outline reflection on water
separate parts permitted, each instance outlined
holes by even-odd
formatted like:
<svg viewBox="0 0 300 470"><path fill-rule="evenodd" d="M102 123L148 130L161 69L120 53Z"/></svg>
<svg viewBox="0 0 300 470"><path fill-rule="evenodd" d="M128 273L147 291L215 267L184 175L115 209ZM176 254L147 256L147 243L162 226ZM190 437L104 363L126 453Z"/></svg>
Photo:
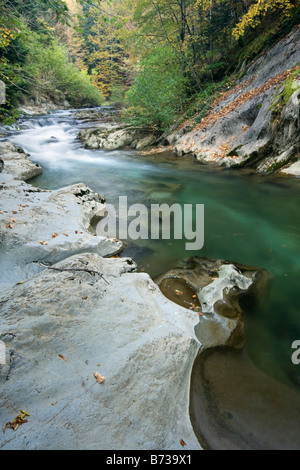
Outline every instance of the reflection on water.
<svg viewBox="0 0 300 470"><path fill-rule="evenodd" d="M268 177L218 169L214 170L196 163L189 158L179 160L175 158L141 157L130 151L94 151L83 149L76 138L79 129L86 125L72 118L72 111L55 113L49 116L22 121L23 131L11 135L11 140L20 145L31 154L31 158L43 166L44 172L31 183L51 190L83 181L95 191L104 194L108 202L117 205L119 196L128 196L128 204L141 203L148 205L155 203L205 204L205 242L202 250L195 252L185 251L185 240L138 240L128 248L128 252L138 263L139 268L148 272L154 277L173 267L180 259L195 255L225 259L258 266L268 269L273 277L269 301L260 311L248 307L246 316L247 344L248 352L256 364L269 374L286 383L300 386L300 368L291 363L291 344L296 339L300 339L300 307L299 284L300 259L299 255L300 227L299 210L300 194L299 190L300 180L281 177Z"/></svg>

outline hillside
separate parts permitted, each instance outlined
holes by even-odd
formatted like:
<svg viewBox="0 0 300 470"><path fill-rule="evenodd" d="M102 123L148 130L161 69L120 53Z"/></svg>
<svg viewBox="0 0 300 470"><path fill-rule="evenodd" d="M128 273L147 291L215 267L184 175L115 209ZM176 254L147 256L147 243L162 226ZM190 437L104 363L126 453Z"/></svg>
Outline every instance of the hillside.
<svg viewBox="0 0 300 470"><path fill-rule="evenodd" d="M237 168L245 167L254 169L260 172L273 172L280 169L285 173L300 174L299 160L300 156L299 108L300 90L300 29L298 25L293 31L266 51L255 61L247 67L243 67L244 76L225 92L221 93L212 105L210 110L199 122L197 114L176 128L166 139L167 143L174 146L176 153L180 156L191 152L200 162Z"/></svg>

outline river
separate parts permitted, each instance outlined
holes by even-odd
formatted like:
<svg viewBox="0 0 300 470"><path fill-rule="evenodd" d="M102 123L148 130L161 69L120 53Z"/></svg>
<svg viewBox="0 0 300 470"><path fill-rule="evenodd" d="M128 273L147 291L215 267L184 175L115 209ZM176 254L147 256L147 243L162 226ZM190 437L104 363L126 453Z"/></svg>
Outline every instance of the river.
<svg viewBox="0 0 300 470"><path fill-rule="evenodd" d="M42 165L44 174L33 179L30 184L48 189L56 189L82 181L95 191L105 195L108 203L117 205L119 196L128 196L128 204L141 203L149 206L154 203L205 204L205 236L203 248L196 252L185 250L185 240L139 240L130 244L123 253L137 260L139 270L145 271L154 277L175 266L179 260L194 255L225 259L267 269L272 275L271 288L265 305L259 309L249 307L245 313L246 337L246 346L249 356L258 367L272 377L298 390L300 386L300 367L291 362L291 343L300 338L300 300L299 289L300 255L300 179L280 176L268 176L233 170L213 169L197 163L189 157L177 159L169 155L150 157L142 156L133 151L95 151L83 149L76 137L82 127L92 125L76 119L72 110L55 112L46 116L32 117L20 120L20 130L10 130L9 140L23 147L30 154L33 161Z"/></svg>

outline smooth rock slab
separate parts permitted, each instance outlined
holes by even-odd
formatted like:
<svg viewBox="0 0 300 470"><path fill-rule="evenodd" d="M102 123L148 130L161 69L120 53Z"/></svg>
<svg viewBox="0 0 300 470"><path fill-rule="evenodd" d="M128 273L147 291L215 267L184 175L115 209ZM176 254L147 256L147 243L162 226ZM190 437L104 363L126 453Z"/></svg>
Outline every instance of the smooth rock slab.
<svg viewBox="0 0 300 470"><path fill-rule="evenodd" d="M88 252L95 252L102 256L114 255L122 248L122 242L104 237L96 236L90 229L90 224L93 218L103 215L106 207L104 197L91 191L86 185L81 183L55 191L45 191L22 182L14 180L10 175L1 174L2 183L0 187L0 262L1 266L0 277L0 290L9 287L35 274L41 270L39 262L52 264L77 253Z"/></svg>
<svg viewBox="0 0 300 470"><path fill-rule="evenodd" d="M181 438L187 443L184 449L201 449L192 429L188 412L190 377L192 366L200 346L194 334L194 327L198 320L195 314L174 304L165 298L147 274L131 272L136 268L130 259L104 259L95 254L85 254L70 258L55 266L61 269L83 268L102 272L108 284L98 275L85 272L57 271L47 270L0 296L1 318L0 338L7 346L8 365L2 368L0 393L1 427L15 418L21 409L29 413L28 422L23 424L15 431L8 429L0 437L0 449L117 449L182 450ZM94 376L96 370L107 379L99 385Z"/></svg>

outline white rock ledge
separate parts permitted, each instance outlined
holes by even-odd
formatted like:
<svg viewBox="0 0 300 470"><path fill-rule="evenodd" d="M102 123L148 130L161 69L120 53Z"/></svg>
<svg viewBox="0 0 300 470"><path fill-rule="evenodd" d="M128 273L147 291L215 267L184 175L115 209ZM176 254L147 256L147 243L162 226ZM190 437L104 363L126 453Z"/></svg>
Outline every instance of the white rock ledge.
<svg viewBox="0 0 300 470"><path fill-rule="evenodd" d="M26 422L15 431L7 427L0 435L0 449L22 449L183 450L181 439L185 442L184 450L202 449L192 429L189 414L190 377L194 360L201 347L194 330L199 320L199 315L169 301L146 273L135 273L136 267L131 259L103 258L119 251L123 244L114 240L96 236L88 230L92 217L101 215L106 206L104 198L94 193L83 183L56 191L41 190L16 179L16 175L2 172L0 178L0 265L0 339L6 345L6 365L0 365L0 388L1 428L16 418L23 409L30 414ZM105 376L106 381L99 385L94 376L95 371ZM50 264L52 269L41 266L40 262ZM8 166L9 158L4 159L4 168ZM88 271L98 271L100 275Z"/></svg>
<svg viewBox="0 0 300 470"><path fill-rule="evenodd" d="M1 382L1 425L14 419L23 408L30 414L28 421L16 431L7 428L0 438L0 449L83 449L128 450L151 449L182 450L181 438L187 443L184 449L201 449L192 429L189 417L189 394L191 369L200 346L193 332L198 319L196 314L174 304L165 298L147 274L132 273L132 262L125 259L104 259L98 255L89 253L72 257L56 265L59 269L84 268L102 272L108 284L98 275L80 272L46 270L0 296L1 314L1 338L7 345L8 366L2 367ZM96 370L107 380L99 385L93 375Z"/></svg>

